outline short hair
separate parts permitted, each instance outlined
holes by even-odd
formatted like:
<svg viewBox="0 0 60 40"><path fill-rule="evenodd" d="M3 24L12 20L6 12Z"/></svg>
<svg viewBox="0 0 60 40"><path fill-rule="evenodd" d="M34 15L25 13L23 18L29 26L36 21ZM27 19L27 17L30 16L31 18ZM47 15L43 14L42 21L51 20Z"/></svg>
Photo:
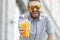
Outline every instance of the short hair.
<svg viewBox="0 0 60 40"><path fill-rule="evenodd" d="M28 3L28 8L29 6L29 2L34 1L39 1L40 3L40 0L29 0Z"/></svg>

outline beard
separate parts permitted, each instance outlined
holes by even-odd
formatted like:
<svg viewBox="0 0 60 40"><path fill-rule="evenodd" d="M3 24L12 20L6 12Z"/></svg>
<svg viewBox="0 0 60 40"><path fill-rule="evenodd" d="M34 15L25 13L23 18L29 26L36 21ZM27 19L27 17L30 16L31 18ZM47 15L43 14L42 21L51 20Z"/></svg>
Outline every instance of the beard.
<svg viewBox="0 0 60 40"><path fill-rule="evenodd" d="M33 11L31 12L30 13L31 17L35 20L39 19L40 13L40 11Z"/></svg>

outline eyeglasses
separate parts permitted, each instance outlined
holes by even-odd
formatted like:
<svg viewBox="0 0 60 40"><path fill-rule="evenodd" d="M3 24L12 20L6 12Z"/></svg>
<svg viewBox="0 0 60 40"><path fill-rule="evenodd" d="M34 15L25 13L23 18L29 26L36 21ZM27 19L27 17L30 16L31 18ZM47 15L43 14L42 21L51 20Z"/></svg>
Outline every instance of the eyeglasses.
<svg viewBox="0 0 60 40"><path fill-rule="evenodd" d="M37 5L35 6L29 6L28 10L29 8L29 12L30 11L34 10L35 7L38 11L41 7L41 5Z"/></svg>

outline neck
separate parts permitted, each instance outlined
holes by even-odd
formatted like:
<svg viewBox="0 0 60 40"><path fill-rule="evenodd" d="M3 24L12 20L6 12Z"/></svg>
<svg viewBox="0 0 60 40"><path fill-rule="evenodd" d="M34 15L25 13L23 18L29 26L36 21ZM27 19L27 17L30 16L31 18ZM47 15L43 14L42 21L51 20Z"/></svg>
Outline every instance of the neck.
<svg viewBox="0 0 60 40"><path fill-rule="evenodd" d="M38 18L33 18L34 21L38 21L40 19Z"/></svg>

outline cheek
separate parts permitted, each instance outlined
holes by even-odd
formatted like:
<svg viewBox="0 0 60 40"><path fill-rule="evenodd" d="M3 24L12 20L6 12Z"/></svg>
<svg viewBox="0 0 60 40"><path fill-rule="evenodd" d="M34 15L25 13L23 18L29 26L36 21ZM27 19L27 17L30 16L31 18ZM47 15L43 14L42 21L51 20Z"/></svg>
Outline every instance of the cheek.
<svg viewBox="0 0 60 40"><path fill-rule="evenodd" d="M39 13L35 15L37 16L41 15L39 14Z"/></svg>
<svg viewBox="0 0 60 40"><path fill-rule="evenodd" d="M28 10L31 14L32 10L29 10L28 8Z"/></svg>
<svg viewBox="0 0 60 40"><path fill-rule="evenodd" d="M28 11L31 13L32 13L32 11Z"/></svg>
<svg viewBox="0 0 60 40"><path fill-rule="evenodd" d="M37 10L40 12L41 10L42 9Z"/></svg>

